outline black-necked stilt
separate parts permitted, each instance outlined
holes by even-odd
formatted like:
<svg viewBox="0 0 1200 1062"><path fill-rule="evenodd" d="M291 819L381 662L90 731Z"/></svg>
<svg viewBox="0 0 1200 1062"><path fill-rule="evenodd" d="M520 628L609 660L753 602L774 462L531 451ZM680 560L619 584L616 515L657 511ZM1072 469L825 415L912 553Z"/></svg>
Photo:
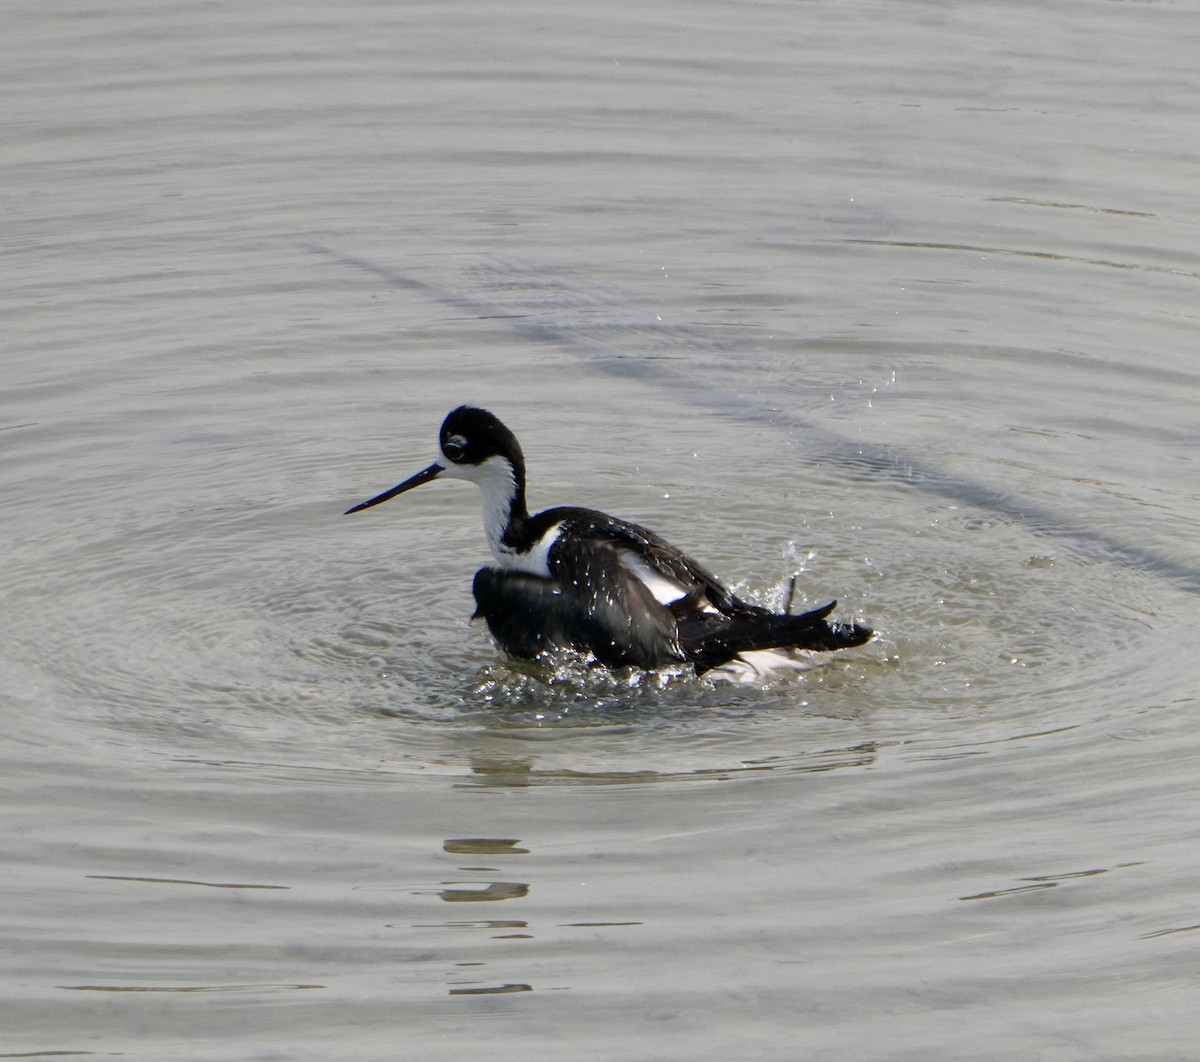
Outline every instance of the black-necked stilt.
<svg viewBox="0 0 1200 1062"><path fill-rule="evenodd" d="M514 435L493 413L463 405L447 415L440 429L438 460L405 481L346 512L356 513L437 478L468 479L482 490L485 533L497 565L478 570L473 586L477 609L501 647L514 656L530 658L550 649L572 649L589 655L602 665L657 669L691 664L698 674L719 667L743 677L758 677L776 668L805 666L795 651L830 651L864 644L874 632L860 625L831 624L826 621L836 602L803 614L777 613L738 599L701 565L647 529L594 510L559 506L531 516L526 507L526 472L522 450Z"/></svg>

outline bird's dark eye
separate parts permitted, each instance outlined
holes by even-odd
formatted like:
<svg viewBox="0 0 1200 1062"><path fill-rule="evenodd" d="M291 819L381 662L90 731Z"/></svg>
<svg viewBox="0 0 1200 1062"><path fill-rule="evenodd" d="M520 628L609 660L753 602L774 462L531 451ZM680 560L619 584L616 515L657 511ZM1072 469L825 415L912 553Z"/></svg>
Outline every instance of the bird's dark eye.
<svg viewBox="0 0 1200 1062"><path fill-rule="evenodd" d="M446 439L443 445L443 451L446 457L455 463L460 461L465 457L467 446L467 440L463 437L459 435L454 435Z"/></svg>

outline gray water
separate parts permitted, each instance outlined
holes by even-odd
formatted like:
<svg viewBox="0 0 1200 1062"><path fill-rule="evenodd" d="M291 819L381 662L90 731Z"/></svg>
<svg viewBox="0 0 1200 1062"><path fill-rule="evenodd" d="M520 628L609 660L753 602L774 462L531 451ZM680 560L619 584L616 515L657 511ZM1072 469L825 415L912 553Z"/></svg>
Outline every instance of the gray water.
<svg viewBox="0 0 1200 1062"><path fill-rule="evenodd" d="M23 4L5 11L0 479L7 504L0 630L2 918L0 1057L114 1056L148 1060L392 1058L665 1059L1193 1059L1200 1028L1196 679L1200 538L1197 334L1200 8L1190 3L279 4ZM777 604L796 570L799 598L877 627L877 641L821 669L765 688L513 668L470 619L470 576L486 555L473 489L439 483L352 518L341 511L428 464L442 415L461 400L493 408L525 443L533 504L586 503L649 524L757 600Z"/></svg>

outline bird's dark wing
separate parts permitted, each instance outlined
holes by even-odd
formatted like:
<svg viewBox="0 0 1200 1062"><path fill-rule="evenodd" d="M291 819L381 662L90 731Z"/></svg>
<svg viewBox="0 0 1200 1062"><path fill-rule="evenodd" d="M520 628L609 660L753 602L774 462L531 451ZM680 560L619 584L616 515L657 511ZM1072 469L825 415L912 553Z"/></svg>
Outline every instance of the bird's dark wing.
<svg viewBox="0 0 1200 1062"><path fill-rule="evenodd" d="M659 577L677 585L681 596L690 595L701 598L723 613L758 612L758 608L738 599L705 567L645 527L585 508L564 507L539 514L539 521L564 523L564 533L551 556L551 568L553 574L557 557L571 539L577 537L608 544L618 551L625 551L635 556Z"/></svg>
<svg viewBox="0 0 1200 1062"><path fill-rule="evenodd" d="M622 565L617 548L606 540L570 538L558 547L557 574L551 578L484 567L476 575L473 588L477 606L476 615L484 617L494 637L504 649L515 656L532 657L550 648L566 648L588 653L605 666L630 665L651 670L686 662L678 643L675 616L655 599L652 593Z"/></svg>

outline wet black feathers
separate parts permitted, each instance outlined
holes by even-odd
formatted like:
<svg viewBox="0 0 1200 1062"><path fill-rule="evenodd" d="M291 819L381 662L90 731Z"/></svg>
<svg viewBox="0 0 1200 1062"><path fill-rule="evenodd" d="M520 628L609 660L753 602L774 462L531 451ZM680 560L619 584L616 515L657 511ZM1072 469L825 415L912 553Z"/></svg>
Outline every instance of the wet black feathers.
<svg viewBox="0 0 1200 1062"><path fill-rule="evenodd" d="M587 653L606 666L628 665L648 669L691 663L699 674L728 662L743 652L766 649L805 649L828 651L863 644L873 635L867 627L828 623L835 602L802 615L780 614L743 601L728 591L709 571L645 528L588 509L552 509L533 518L539 534L560 523L562 531L549 556L550 578L486 567L475 576L476 616L484 618L497 642L512 655L529 658L551 648L567 648ZM668 606L659 602L647 586L621 562L622 551L632 553L657 574L679 585L682 597Z"/></svg>
<svg viewBox="0 0 1200 1062"><path fill-rule="evenodd" d="M675 616L657 601L642 581L632 578L620 562L616 548L602 541L570 539L557 548L559 567L570 569L570 578L551 578L490 568L478 570L472 587L477 605L476 616L483 616L497 642L512 655L529 658L551 648L568 648L589 654L606 666L630 665L650 670L682 663L687 659L678 642Z"/></svg>

